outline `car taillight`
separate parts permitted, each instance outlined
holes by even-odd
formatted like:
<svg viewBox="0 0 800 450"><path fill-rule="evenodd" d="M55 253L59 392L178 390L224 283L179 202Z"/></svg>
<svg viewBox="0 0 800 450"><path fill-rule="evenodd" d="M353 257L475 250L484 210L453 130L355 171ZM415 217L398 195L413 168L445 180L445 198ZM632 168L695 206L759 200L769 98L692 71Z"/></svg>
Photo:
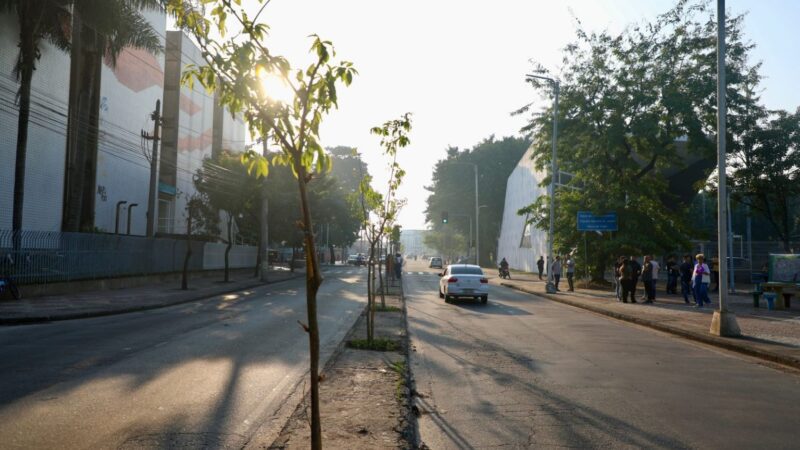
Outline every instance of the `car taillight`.
<svg viewBox="0 0 800 450"><path fill-rule="evenodd" d="M458 279L454 277L450 277L447 281L449 283L454 283L458 282Z"/></svg>
<svg viewBox="0 0 800 450"><path fill-rule="evenodd" d="M486 278L481 278L479 282L483 284L488 283L488 279Z"/></svg>

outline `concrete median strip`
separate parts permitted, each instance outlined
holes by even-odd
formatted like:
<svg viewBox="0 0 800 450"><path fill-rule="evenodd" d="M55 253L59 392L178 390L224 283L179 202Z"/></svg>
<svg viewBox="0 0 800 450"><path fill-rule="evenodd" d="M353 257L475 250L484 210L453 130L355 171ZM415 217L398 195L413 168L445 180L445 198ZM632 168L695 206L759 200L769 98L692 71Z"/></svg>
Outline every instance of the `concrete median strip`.
<svg viewBox="0 0 800 450"><path fill-rule="evenodd" d="M550 294L538 291L510 282L500 282L499 285L568 305L617 319L644 326L692 340L721 348L800 370L800 358L786 355L760 348L752 343L748 342L746 338L725 338L680 328L669 324L669 320L659 321L610 310L600 305L574 299L567 296Z"/></svg>

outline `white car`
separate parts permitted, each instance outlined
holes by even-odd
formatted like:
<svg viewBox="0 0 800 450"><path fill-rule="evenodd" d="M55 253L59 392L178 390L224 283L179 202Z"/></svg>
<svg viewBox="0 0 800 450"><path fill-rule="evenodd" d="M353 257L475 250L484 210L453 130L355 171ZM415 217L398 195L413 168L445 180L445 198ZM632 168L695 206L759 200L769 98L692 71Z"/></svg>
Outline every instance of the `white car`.
<svg viewBox="0 0 800 450"><path fill-rule="evenodd" d="M480 301L485 304L488 300L488 280L479 266L467 264L455 264L453 265L448 265L441 275L439 283L439 296L448 302L452 299L461 298L472 298Z"/></svg>

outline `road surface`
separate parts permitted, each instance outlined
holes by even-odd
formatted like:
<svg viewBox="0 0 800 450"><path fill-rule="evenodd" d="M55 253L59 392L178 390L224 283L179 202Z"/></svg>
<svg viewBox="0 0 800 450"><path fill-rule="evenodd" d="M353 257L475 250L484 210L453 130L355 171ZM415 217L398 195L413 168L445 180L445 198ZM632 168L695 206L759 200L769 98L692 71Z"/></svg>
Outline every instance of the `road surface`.
<svg viewBox="0 0 800 450"><path fill-rule="evenodd" d="M516 291L491 286L488 306L471 301L448 304L438 297L438 278L432 269L409 262L404 277L412 349L412 365L417 391L421 394L419 427L422 441L432 449L511 448L797 448L800 431L800 377L728 353Z"/></svg>
<svg viewBox="0 0 800 450"><path fill-rule="evenodd" d="M146 312L37 325L0 328L0 448L241 448L256 435L261 438L279 430L293 406L282 406L303 382L308 370L308 338L296 321L306 322L304 279L298 279L233 295ZM327 358L343 338L364 306L364 269L338 267L330 270L318 296L323 358Z"/></svg>

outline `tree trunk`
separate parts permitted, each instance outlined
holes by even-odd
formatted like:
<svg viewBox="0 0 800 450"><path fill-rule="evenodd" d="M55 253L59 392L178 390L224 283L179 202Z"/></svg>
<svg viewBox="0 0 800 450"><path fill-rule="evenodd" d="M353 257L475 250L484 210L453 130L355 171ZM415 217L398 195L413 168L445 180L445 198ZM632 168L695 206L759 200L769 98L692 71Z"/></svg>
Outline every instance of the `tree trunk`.
<svg viewBox="0 0 800 450"><path fill-rule="evenodd" d="M316 298L317 292L323 281L319 269L315 248L314 237L312 229L312 221L308 198L305 166L300 163L300 159L297 154L294 159L295 168L298 175L298 185L303 216L303 230L306 255L306 288L310 358L311 413L311 449L322 449L322 444L319 396L319 330L317 318L317 309Z"/></svg>
<svg viewBox="0 0 800 450"><path fill-rule="evenodd" d="M77 12L73 17L73 39L71 55L70 80L64 190L64 207L62 215L62 231L91 231L94 227L94 209L96 178L96 162L97 158L100 96L100 82L104 42L95 31L83 25Z"/></svg>
<svg viewBox="0 0 800 450"><path fill-rule="evenodd" d="M32 76L35 69L36 53L36 45L34 31L25 29L35 25L31 24L24 25L27 13L25 6L19 5L20 33L20 72L19 109L15 164L15 172L13 198L12 228L15 232L13 246L15 251L19 251L21 244L21 231L23 227L23 214L27 150L28 128L30 112L30 103Z"/></svg>
<svg viewBox="0 0 800 450"><path fill-rule="evenodd" d="M259 233L259 236L257 246L258 251L257 252L257 257L256 261L254 277L260 277L262 261L262 244L263 240L262 233Z"/></svg>
<svg viewBox="0 0 800 450"><path fill-rule="evenodd" d="M292 252L290 260L290 272L293 273L294 271L295 262L296 258L296 249L294 245L292 245Z"/></svg>
<svg viewBox="0 0 800 450"><path fill-rule="evenodd" d="M227 222L227 243L224 256L224 282L230 282L229 273L229 254L231 250L233 244L232 239L232 228L233 216L229 212Z"/></svg>
<svg viewBox="0 0 800 450"><path fill-rule="evenodd" d="M329 247L330 259L331 263L335 265L336 261L335 254L335 249L333 244L330 244Z"/></svg>

